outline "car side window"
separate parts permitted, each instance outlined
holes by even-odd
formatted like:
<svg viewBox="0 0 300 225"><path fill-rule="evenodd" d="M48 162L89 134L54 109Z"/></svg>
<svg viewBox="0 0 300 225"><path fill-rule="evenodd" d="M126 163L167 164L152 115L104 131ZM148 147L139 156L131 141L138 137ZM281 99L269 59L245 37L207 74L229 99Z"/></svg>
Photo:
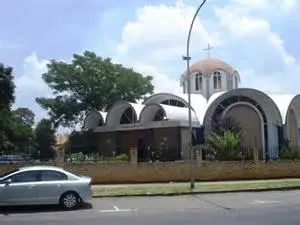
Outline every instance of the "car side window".
<svg viewBox="0 0 300 225"><path fill-rule="evenodd" d="M68 178L66 174L65 176L65 174L58 171L44 170L46 171L41 171L41 181L56 181L67 180Z"/></svg>
<svg viewBox="0 0 300 225"><path fill-rule="evenodd" d="M35 182L39 181L39 171L27 171L25 172L21 172L10 177L12 184L13 183L30 182Z"/></svg>

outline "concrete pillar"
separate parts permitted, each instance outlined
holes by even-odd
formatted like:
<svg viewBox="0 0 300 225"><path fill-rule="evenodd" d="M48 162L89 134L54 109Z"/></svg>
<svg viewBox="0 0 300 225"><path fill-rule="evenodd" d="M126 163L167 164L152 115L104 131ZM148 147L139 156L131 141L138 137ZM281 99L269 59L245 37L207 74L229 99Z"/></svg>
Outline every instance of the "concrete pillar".
<svg viewBox="0 0 300 225"><path fill-rule="evenodd" d="M201 163L203 158L202 155L203 150L201 146L199 144L199 146L196 152L197 162Z"/></svg>
<svg viewBox="0 0 300 225"><path fill-rule="evenodd" d="M253 155L254 153L254 162L258 162L259 160L259 153L258 149L254 148Z"/></svg>
<svg viewBox="0 0 300 225"><path fill-rule="evenodd" d="M138 161L138 154L137 149L136 147L132 147L130 150L130 163L136 165Z"/></svg>
<svg viewBox="0 0 300 225"><path fill-rule="evenodd" d="M197 163L198 163L202 162L202 150L201 145L197 145L193 147L194 149L195 158Z"/></svg>

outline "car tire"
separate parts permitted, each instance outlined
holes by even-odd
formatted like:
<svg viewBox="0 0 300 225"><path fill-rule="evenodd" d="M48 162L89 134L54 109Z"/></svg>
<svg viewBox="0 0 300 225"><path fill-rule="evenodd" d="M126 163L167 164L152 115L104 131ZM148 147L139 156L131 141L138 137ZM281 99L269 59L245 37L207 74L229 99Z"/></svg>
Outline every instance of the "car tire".
<svg viewBox="0 0 300 225"><path fill-rule="evenodd" d="M78 208L80 204L80 199L79 195L75 192L67 192L63 194L60 199L60 204L63 209L68 210L72 210Z"/></svg>

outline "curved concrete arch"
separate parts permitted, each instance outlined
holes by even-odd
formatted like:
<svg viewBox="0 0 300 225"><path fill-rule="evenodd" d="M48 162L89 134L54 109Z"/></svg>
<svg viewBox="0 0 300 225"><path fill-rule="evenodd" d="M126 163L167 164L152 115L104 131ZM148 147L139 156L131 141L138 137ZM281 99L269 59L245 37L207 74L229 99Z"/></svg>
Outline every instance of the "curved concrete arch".
<svg viewBox="0 0 300 225"><path fill-rule="evenodd" d="M298 124L300 123L300 95L295 95L290 102L288 106L287 113L286 111L285 121L283 122L287 123L287 114L290 109L293 109L295 111L296 117Z"/></svg>
<svg viewBox="0 0 300 225"><path fill-rule="evenodd" d="M235 89L230 91L219 93L217 93L211 97L212 99L208 101L203 123L209 127L210 118L216 109L221 103L223 101L231 97L237 96L238 97L242 97L244 96L249 98L253 100L262 107L265 112L267 116L267 122L269 123L273 123L277 125L282 125L282 119L281 114L277 105L267 94L258 90L249 88L238 88L240 89Z"/></svg>
<svg viewBox="0 0 300 225"><path fill-rule="evenodd" d="M288 111L289 108L293 100L297 95L291 94L268 94L268 95L276 104L280 111L282 118L283 124L286 124L286 119Z"/></svg>
<svg viewBox="0 0 300 225"><path fill-rule="evenodd" d="M238 82L241 82L240 76L238 72L238 71L235 70L233 74L233 76L236 76L238 80Z"/></svg>
<svg viewBox="0 0 300 225"><path fill-rule="evenodd" d="M214 72L225 72L223 73L227 76L231 76L233 74L227 73L229 72L221 68L216 68L211 72L213 73L206 75L208 76L212 76L216 73Z"/></svg>
<svg viewBox="0 0 300 225"><path fill-rule="evenodd" d="M188 108L188 94L179 94L163 93L159 93L151 96L143 102L144 105L153 104L153 103L160 104L165 101L168 100L176 100L183 103L184 107ZM191 94L191 107L193 112L196 113L198 119L200 123L202 122L205 114L207 102L206 98L202 95L198 94ZM179 108L181 107L176 107Z"/></svg>
<svg viewBox="0 0 300 225"><path fill-rule="evenodd" d="M154 103L160 104L161 103L164 101L169 100L176 100L184 104L185 107L188 107L188 102L186 100L179 96L174 94L168 93L157 93L147 98L142 104L146 105Z"/></svg>
<svg viewBox="0 0 300 225"><path fill-rule="evenodd" d="M192 94L190 95L191 99L191 105L192 111L196 113L197 116L200 123L202 124L203 119L205 115L206 110L207 102L206 98L203 95L199 94ZM187 101L188 101L188 94L181 94L179 96Z"/></svg>
<svg viewBox="0 0 300 225"><path fill-rule="evenodd" d="M99 126L103 126L105 123L105 121L107 113L105 112L93 110L94 111L90 111L86 116L84 120L83 127L83 129L94 129Z"/></svg>
<svg viewBox="0 0 300 225"><path fill-rule="evenodd" d="M298 146L300 145L299 131L300 125L300 95L295 95L293 99L291 101L288 107L285 119L286 130L286 134L287 138L291 140L293 143L291 144Z"/></svg>
<svg viewBox="0 0 300 225"><path fill-rule="evenodd" d="M165 120L187 121L188 121L188 108L179 107L161 104L154 103L152 104L145 105L145 106L141 112L140 117L140 123L143 124L151 122L153 122L155 118L155 115L160 111L162 112L162 116L163 116ZM199 122L196 113L192 111L192 122Z"/></svg>
<svg viewBox="0 0 300 225"><path fill-rule="evenodd" d="M278 107L272 99L266 94L260 91L255 89L245 88L240 88L225 92L221 94L211 101L207 108L204 118L203 122L205 127L205 135L207 135L211 128L211 123L214 118L215 112L223 110L230 105L235 103L236 101L241 102L244 98L249 99L246 101L251 101L253 105L263 113L265 129L266 149L273 152L273 155L278 152L278 146L279 142L278 135L278 130L282 125L282 117ZM227 102L231 100L234 102Z"/></svg>
<svg viewBox="0 0 300 225"><path fill-rule="evenodd" d="M144 106L144 105L133 103L132 103L125 101L118 101L111 107L107 114L105 124L108 126L116 126L121 125L120 121L122 116L127 109L129 108L131 109L134 116L134 123L138 121L139 120L139 116Z"/></svg>

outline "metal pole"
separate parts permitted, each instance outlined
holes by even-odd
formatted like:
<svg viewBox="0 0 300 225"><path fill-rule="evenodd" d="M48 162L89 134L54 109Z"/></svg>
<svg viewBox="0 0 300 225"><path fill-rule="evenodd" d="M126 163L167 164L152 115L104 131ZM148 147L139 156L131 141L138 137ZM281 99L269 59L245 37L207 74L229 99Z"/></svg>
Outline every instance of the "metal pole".
<svg viewBox="0 0 300 225"><path fill-rule="evenodd" d="M186 65L187 65L187 81L188 102L188 110L189 130L189 144L188 144L190 168L190 188L192 191L195 187L194 168L194 157L192 145L192 129L191 110L192 112L191 105L191 89L190 70L190 59L191 59L189 50L190 44L190 37L194 22L200 10L204 4L205 4L206 0L203 0L203 1L198 8L194 16L190 26L187 41L186 52L186 56L182 57L184 58L182 59L187 61Z"/></svg>

